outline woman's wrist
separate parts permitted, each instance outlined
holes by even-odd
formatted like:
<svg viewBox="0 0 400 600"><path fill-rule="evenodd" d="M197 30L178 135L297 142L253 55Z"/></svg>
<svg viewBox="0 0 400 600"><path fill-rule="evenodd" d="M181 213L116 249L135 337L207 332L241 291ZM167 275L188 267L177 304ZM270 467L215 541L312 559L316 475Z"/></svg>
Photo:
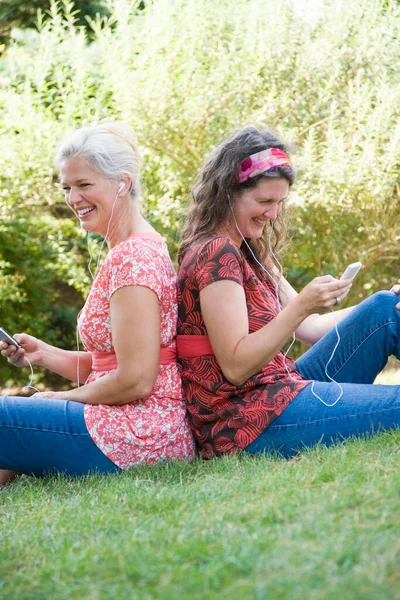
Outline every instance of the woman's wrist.
<svg viewBox="0 0 400 600"><path fill-rule="evenodd" d="M40 366L48 369L48 363L51 356L54 356L54 352L55 348L36 338L37 345L37 349L36 351L39 355L38 359L33 362L36 366Z"/></svg>
<svg viewBox="0 0 400 600"><path fill-rule="evenodd" d="M295 297L288 303L287 308L291 307L294 311L299 320L299 324L307 318L311 314L303 300L300 293Z"/></svg>

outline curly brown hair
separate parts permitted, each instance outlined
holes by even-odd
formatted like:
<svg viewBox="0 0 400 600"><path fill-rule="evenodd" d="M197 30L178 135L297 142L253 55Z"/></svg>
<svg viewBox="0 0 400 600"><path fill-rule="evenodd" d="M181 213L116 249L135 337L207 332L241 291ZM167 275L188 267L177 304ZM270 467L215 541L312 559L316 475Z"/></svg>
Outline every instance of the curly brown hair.
<svg viewBox="0 0 400 600"><path fill-rule="evenodd" d="M248 126L236 132L218 146L206 160L199 172L192 190L192 200L188 207L186 220L181 235L181 244L178 255L178 261L180 265L189 248L198 240L214 233L220 225L228 221L231 215L232 203L236 201L244 191L256 187L262 177L277 177L286 179L291 187L294 181L295 175L293 168L286 166L275 167L264 174L258 175L240 184L238 180L240 166L243 160L253 154L271 148L278 148L287 153L287 147L276 135L267 130L261 131L254 126ZM260 239L246 239L252 251L244 244L242 249L248 261L263 280L266 276L256 261L264 262L271 253L266 229ZM279 251L285 238L287 229L285 205L274 224L272 244L273 251L272 258L279 257Z"/></svg>

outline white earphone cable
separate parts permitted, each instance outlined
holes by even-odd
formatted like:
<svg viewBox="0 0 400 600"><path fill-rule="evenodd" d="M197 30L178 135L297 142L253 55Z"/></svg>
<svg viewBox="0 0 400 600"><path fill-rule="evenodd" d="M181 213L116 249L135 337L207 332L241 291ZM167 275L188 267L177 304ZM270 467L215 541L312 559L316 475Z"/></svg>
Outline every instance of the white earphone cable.
<svg viewBox="0 0 400 600"><path fill-rule="evenodd" d="M94 275L91 269L91 265L94 259L91 251L90 244L90 233L91 232L87 231L87 247L90 258L87 267L88 269L92 279L93 282L94 278Z"/></svg>
<svg viewBox="0 0 400 600"><path fill-rule="evenodd" d="M271 254L278 266L279 272L278 283L262 263L258 260L250 246L239 228L231 205L231 210L235 223L236 228L241 237L258 265L266 272L274 284L278 310L281 311L281 305L279 297L279 285L283 275L283 267L271 247L271 236L274 228L273 226L273 222L270 222L270 232L268 238L269 249ZM343 387L329 375L327 371L329 365L332 360L341 340L336 321L334 310L331 310L333 317L335 330L337 337L337 341L330 356L325 366L324 372L327 378L338 386L340 390L339 395L333 403L331 404L326 403L314 390L315 380L312 380L311 393L327 407L334 407L343 395ZM295 331L292 335L293 338L291 343L285 352L283 358L286 371L291 380L295 381L291 375L285 359L296 340Z"/></svg>
<svg viewBox="0 0 400 600"><path fill-rule="evenodd" d="M29 383L25 386L23 388L24 391L28 389L32 389L36 391L37 392L41 392L37 388L32 385L33 381L34 374L32 365L30 361L26 356L25 359L27 362L30 368L31 374Z"/></svg>
<svg viewBox="0 0 400 600"><path fill-rule="evenodd" d="M91 275L93 282L97 275L102 252L104 245L106 242L109 234L111 222L112 220L117 200L122 189L120 186L118 189L112 206L110 218L108 222L106 233L101 245L100 248L97 260L96 267L94 274L92 273L91 268L91 264L93 260L92 254L90 250L89 239L89 231L88 234L88 250L90 257L88 265L88 269ZM79 332L79 325L77 321L76 330L76 336L77 358L77 383L78 389L80 386L80 355Z"/></svg>
<svg viewBox="0 0 400 600"><path fill-rule="evenodd" d="M108 224L106 233L101 245L94 274L91 269L91 265L93 258L90 248L90 244L89 231L87 236L88 250L90 257L88 265L88 269L90 273L93 281L97 274L98 269L102 251L105 243L107 240L114 211L117 199L122 188L119 187L114 200L112 207L110 218ZM76 331L77 359L77 384L79 389L80 383L80 359L79 336L79 326L77 322ZM23 390L32 389L40 393L38 389L32 385L33 381L34 375L33 367L31 362L25 355L25 360L26 360L30 369L31 374L30 379L28 384L22 388Z"/></svg>

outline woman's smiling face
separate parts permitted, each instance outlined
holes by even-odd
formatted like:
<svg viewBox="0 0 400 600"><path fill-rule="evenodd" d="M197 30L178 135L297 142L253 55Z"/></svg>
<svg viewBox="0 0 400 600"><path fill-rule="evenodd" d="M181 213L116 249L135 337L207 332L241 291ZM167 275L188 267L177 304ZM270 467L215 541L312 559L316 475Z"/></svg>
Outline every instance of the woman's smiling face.
<svg viewBox="0 0 400 600"><path fill-rule="evenodd" d="M117 193L118 184L106 178L95 169L83 158L75 156L63 160L60 167L61 185L64 191L67 204L79 219L81 227L86 230L98 232L104 236L106 232L111 216L113 203Z"/></svg>
<svg viewBox="0 0 400 600"><path fill-rule="evenodd" d="M242 238L237 230L239 229L244 238L256 239L261 237L266 224L270 221L275 221L281 211L283 202L287 198L289 191L289 184L287 180L283 178L271 178L263 177L259 182L255 188L248 189L236 197L233 207L233 212L236 222L233 227L238 235L237 241L240 245Z"/></svg>

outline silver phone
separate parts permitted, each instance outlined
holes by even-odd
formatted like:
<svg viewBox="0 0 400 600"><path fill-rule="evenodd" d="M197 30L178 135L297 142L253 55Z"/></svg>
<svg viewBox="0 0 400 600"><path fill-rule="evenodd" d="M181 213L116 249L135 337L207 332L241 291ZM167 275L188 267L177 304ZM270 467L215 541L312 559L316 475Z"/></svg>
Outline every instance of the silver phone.
<svg viewBox="0 0 400 600"><path fill-rule="evenodd" d="M11 345L13 345L17 347L17 348L21 348L22 347L16 339L3 328L0 327L0 341L4 341Z"/></svg>
<svg viewBox="0 0 400 600"><path fill-rule="evenodd" d="M362 262L357 262L349 265L346 269L342 275L340 279L348 279L346 278L353 279L355 277L362 266Z"/></svg>

